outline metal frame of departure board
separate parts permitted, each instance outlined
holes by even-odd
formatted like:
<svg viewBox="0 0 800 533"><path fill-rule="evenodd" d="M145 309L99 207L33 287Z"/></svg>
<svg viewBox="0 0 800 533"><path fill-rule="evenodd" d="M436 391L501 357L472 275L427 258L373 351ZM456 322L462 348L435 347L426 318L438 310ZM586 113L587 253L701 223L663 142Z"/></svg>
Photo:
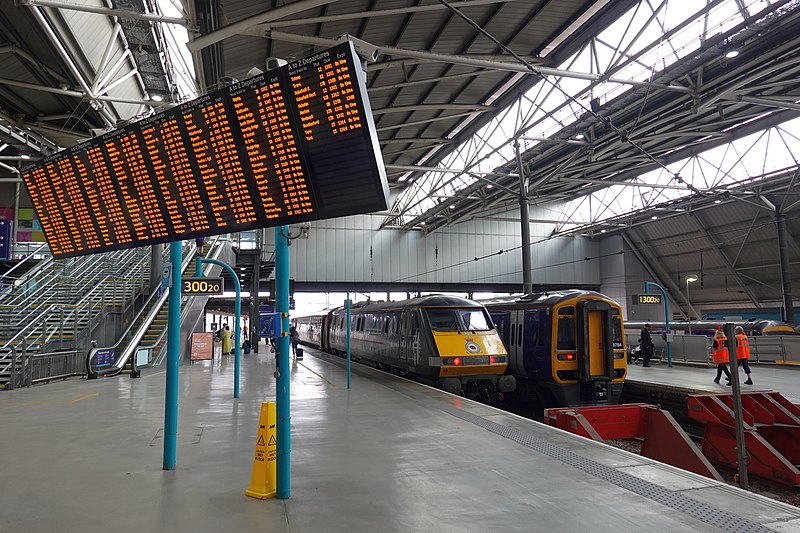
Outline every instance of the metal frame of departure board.
<svg viewBox="0 0 800 533"><path fill-rule="evenodd" d="M362 64L349 41L317 54L235 84L65 150L24 169L22 175L54 257L68 257L257 228L277 226L388 209L388 186L367 95Z"/></svg>

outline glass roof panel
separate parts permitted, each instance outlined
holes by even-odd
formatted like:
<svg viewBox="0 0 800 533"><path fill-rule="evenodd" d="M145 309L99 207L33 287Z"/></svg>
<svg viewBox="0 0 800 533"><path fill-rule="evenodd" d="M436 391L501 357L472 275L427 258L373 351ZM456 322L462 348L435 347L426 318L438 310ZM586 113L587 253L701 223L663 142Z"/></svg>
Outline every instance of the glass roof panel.
<svg viewBox="0 0 800 533"><path fill-rule="evenodd" d="M756 12L771 4L766 0L729 0L718 3L709 9L701 2L692 3L696 11L688 10L686 0L670 0L662 2L643 0L599 33L594 40L561 64L558 68L579 72L603 74L607 77L644 82L658 72L698 49L704 39L728 30L743 20L743 11ZM630 85L610 82L595 82L563 77L548 77L547 81L538 84L483 127L441 162L437 167L475 170L490 172L514 159L513 138L523 135L528 138L524 144L527 149L538 143L531 139L549 137L569 125L586 112L589 100L596 98L601 105L628 90ZM408 206L398 223L404 224L425 213L431 204L425 200L433 191L429 188L434 182L426 174L398 196L398 204ZM656 179L655 175L647 174L646 180ZM419 189L427 190L428 194L418 194Z"/></svg>

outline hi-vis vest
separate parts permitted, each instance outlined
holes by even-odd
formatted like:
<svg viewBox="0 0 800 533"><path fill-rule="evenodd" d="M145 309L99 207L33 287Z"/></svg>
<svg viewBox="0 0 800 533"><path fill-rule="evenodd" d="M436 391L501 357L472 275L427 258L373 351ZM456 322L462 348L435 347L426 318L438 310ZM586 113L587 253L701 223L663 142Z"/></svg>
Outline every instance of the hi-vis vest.
<svg viewBox="0 0 800 533"><path fill-rule="evenodd" d="M712 351L712 359L715 364L721 364L729 362L729 356L727 343L727 339L725 336L713 339L717 342L718 347Z"/></svg>
<svg viewBox="0 0 800 533"><path fill-rule="evenodd" d="M749 359L750 355L749 342L747 336L744 334L736 334L737 346L736 350L737 360L745 359Z"/></svg>

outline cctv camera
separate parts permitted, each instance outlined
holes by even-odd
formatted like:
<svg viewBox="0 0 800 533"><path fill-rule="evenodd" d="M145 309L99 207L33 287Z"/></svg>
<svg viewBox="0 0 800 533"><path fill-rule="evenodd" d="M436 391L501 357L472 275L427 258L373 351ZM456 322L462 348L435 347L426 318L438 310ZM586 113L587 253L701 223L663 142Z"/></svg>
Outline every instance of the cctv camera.
<svg viewBox="0 0 800 533"><path fill-rule="evenodd" d="M256 67L252 67L247 73L249 77L251 77L256 76L263 73L263 71Z"/></svg>
<svg viewBox="0 0 800 533"><path fill-rule="evenodd" d="M274 57L268 57L266 61L266 70L269 71L280 67L288 64L286 60L280 58Z"/></svg>
<svg viewBox="0 0 800 533"><path fill-rule="evenodd" d="M358 54L367 61L375 62L381 53L380 48L373 44L347 34L345 34L335 40L340 43L347 41L352 42Z"/></svg>

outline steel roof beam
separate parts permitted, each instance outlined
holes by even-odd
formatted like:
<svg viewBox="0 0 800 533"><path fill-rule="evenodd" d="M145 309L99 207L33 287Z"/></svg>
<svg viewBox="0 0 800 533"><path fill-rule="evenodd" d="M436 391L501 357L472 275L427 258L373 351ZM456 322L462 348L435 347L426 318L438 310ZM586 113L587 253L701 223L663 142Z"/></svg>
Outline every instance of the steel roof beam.
<svg viewBox="0 0 800 533"><path fill-rule="evenodd" d="M368 43L384 54L396 57L406 57L457 65L480 67L500 71L517 72L537 76L551 76L578 79L595 82L603 82L616 83L622 85L662 90L687 94L694 94L694 89L678 85L652 83L621 78L607 77L597 74L530 65L524 65L517 62L501 62L470 58L458 55L442 54L426 51L379 45ZM329 47L337 44L338 40L271 30L264 37L280 41Z"/></svg>
<svg viewBox="0 0 800 533"><path fill-rule="evenodd" d="M633 228L630 228L621 232L623 239L628 245L636 257L644 267L656 281L660 285L668 291L667 295L673 302L673 303L684 315L688 319L690 313L700 316L691 304L681 289L672 279L668 272L663 269L660 265L661 263L655 255L650 249L638 231ZM675 296L680 295L686 309L677 304ZM634 242L634 238L640 242Z"/></svg>
<svg viewBox="0 0 800 533"><path fill-rule="evenodd" d="M198 52L203 49L225 39L247 31L254 26L265 23L270 22L312 9L336 2L338 0L299 0L255 15L229 25L190 41L187 46L191 52Z"/></svg>
<svg viewBox="0 0 800 533"><path fill-rule="evenodd" d="M721 244L719 244L696 213L690 211L686 213L695 223L698 228L703 235L711 244L712 248L722 260L730 274L731 274L755 307L761 307L761 306L754 294L749 288L742 278L740 274L724 252Z"/></svg>
<svg viewBox="0 0 800 533"><path fill-rule="evenodd" d="M148 14L103 7L93 6L83 4L69 3L53 0L17 0L20 5L29 6L37 6L76 11L130 19L161 23L176 24L186 26L192 25L187 19L168 17L161 15Z"/></svg>

